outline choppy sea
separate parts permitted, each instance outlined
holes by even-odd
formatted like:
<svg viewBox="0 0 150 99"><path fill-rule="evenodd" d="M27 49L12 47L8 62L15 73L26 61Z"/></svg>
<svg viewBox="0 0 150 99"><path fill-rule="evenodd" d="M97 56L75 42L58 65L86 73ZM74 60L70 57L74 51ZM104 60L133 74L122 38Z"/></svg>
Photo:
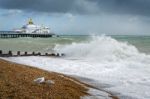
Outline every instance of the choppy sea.
<svg viewBox="0 0 150 99"><path fill-rule="evenodd" d="M120 97L126 97L123 99L150 99L150 36L118 36L120 35L112 36L107 36L103 35L99 36L86 36L80 35L78 36L64 36L49 38L20 38L4 39L0 39L0 49L6 52L10 50L14 52L19 51L26 51L30 52L34 51L47 52L55 52L64 53L65 57L58 58L42 57L25 57L7 58L10 60L15 62L24 64L36 67L50 71L53 71L71 75L83 77L94 80L95 82L104 84L109 85L103 88L106 90L115 93Z"/></svg>

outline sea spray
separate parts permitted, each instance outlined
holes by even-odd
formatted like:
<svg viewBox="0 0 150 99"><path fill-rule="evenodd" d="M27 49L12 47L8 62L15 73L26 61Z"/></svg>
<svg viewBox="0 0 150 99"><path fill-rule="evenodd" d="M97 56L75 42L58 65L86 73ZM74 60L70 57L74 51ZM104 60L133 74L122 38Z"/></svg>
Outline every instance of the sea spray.
<svg viewBox="0 0 150 99"><path fill-rule="evenodd" d="M129 59L129 58L138 56L139 54L144 56L146 54L142 53L139 53L138 49L134 46L129 44L126 42L120 42L110 37L106 36L92 36L88 41L79 43L73 43L69 45L55 45L57 46L53 49L56 50L58 52L65 53L67 57L78 58L76 59L82 58L87 59L91 59L91 58L95 60L107 60L105 59L112 60L117 60L117 61L121 59Z"/></svg>
<svg viewBox="0 0 150 99"><path fill-rule="evenodd" d="M132 45L125 42L121 42L107 36L97 36L91 38L87 41L86 41L79 43L74 43L66 45L58 45L54 48L61 53L65 53L67 55L63 58L59 58L39 57L25 57L9 58L9 60L20 63L29 65L43 69L67 74L72 75L80 76L92 79L100 83L103 83L111 85L105 88L105 89L109 91L120 93L119 96L126 95L124 96L129 96L134 98L143 99L150 99L150 56L146 54L142 53L140 53L136 47Z"/></svg>

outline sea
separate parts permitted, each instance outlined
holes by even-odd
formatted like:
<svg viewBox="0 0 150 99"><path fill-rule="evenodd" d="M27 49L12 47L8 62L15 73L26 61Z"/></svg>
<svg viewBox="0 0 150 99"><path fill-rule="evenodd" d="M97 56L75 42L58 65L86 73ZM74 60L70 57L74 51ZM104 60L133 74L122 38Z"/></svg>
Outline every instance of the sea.
<svg viewBox="0 0 150 99"><path fill-rule="evenodd" d="M22 52L26 51L30 53L34 51L43 53L47 52L52 53L63 53L66 55L62 57L40 57L36 56L24 57L11 57L6 59L14 62L28 65L49 71L52 71L62 73L76 77L86 78L94 82L96 82L96 86L101 87L105 90L115 94L122 99L150 99L150 36L146 36L112 35L114 36L108 35L60 35L59 37L45 38L12 38L6 39L0 38L0 50L3 50L4 53L6 53L10 50L14 52L20 51ZM100 85L105 85L103 87Z"/></svg>

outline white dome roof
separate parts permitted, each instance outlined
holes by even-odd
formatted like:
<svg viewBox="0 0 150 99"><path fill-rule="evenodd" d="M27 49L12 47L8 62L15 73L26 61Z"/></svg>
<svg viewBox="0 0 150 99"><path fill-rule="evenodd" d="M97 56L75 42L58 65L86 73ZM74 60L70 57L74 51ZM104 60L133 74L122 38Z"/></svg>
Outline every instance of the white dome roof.
<svg viewBox="0 0 150 99"><path fill-rule="evenodd" d="M29 24L24 25L21 29L15 31L19 31L23 33L39 33L37 34L41 33L39 34L46 33L50 33L50 28L48 27L36 25L33 23L32 19L30 19L28 23Z"/></svg>
<svg viewBox="0 0 150 99"><path fill-rule="evenodd" d="M25 25L24 28L37 28L37 26L32 24L27 24L29 25Z"/></svg>

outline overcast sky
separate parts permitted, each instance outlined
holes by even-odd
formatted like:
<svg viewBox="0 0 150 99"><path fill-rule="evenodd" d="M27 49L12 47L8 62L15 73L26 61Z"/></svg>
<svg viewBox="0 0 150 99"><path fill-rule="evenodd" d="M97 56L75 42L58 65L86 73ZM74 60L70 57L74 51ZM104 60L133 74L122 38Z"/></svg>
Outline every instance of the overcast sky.
<svg viewBox="0 0 150 99"><path fill-rule="evenodd" d="M35 24L44 25L50 27L52 31L57 33L60 34L100 34L121 35L150 35L150 0L0 0L0 30L9 30L21 27L22 25L26 24L28 19L31 18L33 19Z"/></svg>

